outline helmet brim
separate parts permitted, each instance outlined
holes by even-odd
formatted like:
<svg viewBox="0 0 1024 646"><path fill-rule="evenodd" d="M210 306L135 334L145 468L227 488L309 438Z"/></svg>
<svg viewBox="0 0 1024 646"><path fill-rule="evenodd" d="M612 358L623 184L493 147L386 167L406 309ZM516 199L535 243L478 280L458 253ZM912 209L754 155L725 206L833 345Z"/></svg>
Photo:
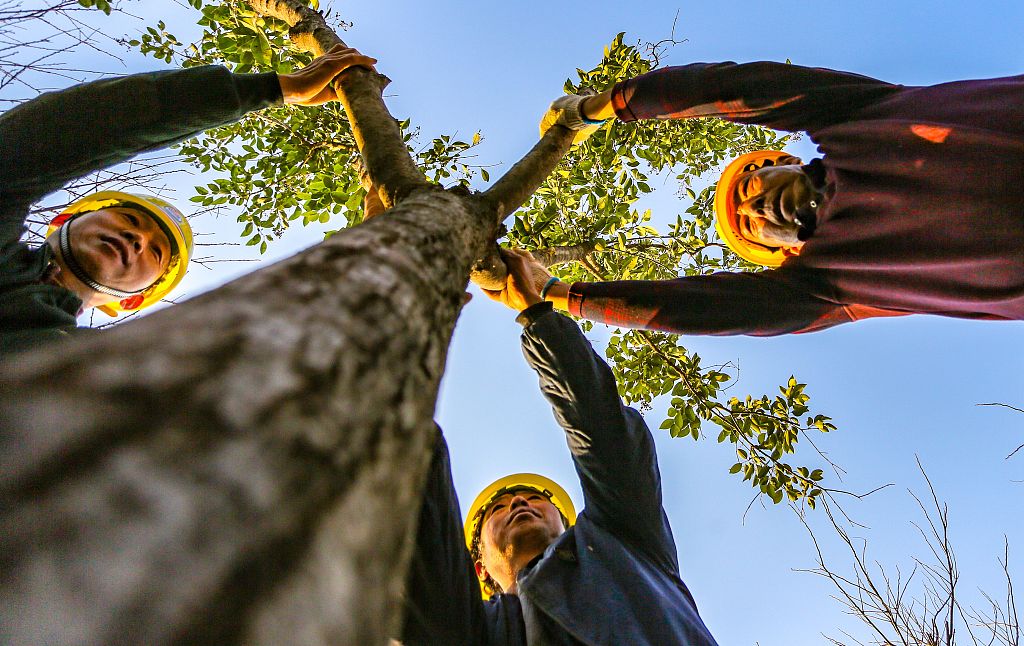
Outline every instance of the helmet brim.
<svg viewBox="0 0 1024 646"><path fill-rule="evenodd" d="M727 165L720 178L716 187L715 202L715 225L718 235L732 251L748 262L768 267L777 267L795 253L776 247L769 247L750 240L741 233L737 212L736 185L746 174L775 163L781 158L791 156L784 151L772 150L761 150L742 155Z"/></svg>
<svg viewBox="0 0 1024 646"><path fill-rule="evenodd" d="M140 294L142 298L133 297L101 305L96 308L112 317L124 312L142 309L160 301L178 285L184 277L193 249L193 234L187 219L172 205L163 199L152 196L115 191L102 191L88 196L71 204L48 228L47 237L53 234L70 219L78 215L106 208L121 206L131 207L144 212L151 216L168 237L175 250L167 269L155 283Z"/></svg>

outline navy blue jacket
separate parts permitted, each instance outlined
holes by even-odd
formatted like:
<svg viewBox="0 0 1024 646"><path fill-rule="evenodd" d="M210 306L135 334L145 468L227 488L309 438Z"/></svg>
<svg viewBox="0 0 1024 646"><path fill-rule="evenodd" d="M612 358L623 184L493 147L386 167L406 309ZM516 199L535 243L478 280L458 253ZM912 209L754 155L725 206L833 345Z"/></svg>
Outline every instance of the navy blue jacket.
<svg viewBox="0 0 1024 646"><path fill-rule="evenodd" d="M712 646L716 643L697 613L693 599L680 577L675 545L662 502L661 482L653 439L640 413L621 404L611 369L597 356L575 322L550 310L550 304L539 304L524 313L528 323L522 337L524 355L539 375L541 388L564 431L584 494L584 506L574 525L555 541L519 585L519 596L502 594L484 602L462 532L462 518L452 482L446 445L439 432L426 487L415 551L407 585L406 616L402 640L405 646L521 646L526 644L520 597L524 598L576 642L588 645Z"/></svg>

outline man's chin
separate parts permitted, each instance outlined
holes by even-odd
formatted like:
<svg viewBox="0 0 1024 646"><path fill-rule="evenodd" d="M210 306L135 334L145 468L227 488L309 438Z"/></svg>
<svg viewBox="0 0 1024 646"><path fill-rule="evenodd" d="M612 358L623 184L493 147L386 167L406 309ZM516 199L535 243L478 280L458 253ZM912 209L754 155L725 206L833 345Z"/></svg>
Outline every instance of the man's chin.
<svg viewBox="0 0 1024 646"><path fill-rule="evenodd" d="M520 546L531 546L535 547L539 545L541 550L554 540L547 525L540 519L533 517L532 520L516 521L510 529L510 543Z"/></svg>

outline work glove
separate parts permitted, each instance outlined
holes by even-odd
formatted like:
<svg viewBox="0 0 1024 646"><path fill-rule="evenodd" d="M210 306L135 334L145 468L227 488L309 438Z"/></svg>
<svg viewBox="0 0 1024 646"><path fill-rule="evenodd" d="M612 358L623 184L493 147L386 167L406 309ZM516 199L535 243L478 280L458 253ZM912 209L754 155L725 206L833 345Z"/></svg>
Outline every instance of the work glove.
<svg viewBox="0 0 1024 646"><path fill-rule="evenodd" d="M542 138L549 128L554 125L560 125L577 132L572 144L579 144L587 139L603 125L604 121L596 122L587 120L581 113L581 107L584 100L589 97L598 94L593 90L585 88L578 94L563 96L553 101L540 122L540 134Z"/></svg>

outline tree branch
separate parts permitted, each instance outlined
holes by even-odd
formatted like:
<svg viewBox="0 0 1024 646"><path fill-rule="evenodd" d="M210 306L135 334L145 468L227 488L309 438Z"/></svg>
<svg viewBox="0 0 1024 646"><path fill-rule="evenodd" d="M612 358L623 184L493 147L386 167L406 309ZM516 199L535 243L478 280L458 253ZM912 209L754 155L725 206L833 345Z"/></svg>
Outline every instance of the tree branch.
<svg viewBox="0 0 1024 646"><path fill-rule="evenodd" d="M587 242L574 245L552 247L533 250L531 253L537 260L547 267L559 264L563 264L582 260L595 250L595 242Z"/></svg>
<svg viewBox="0 0 1024 646"><path fill-rule="evenodd" d="M549 175L569 150L574 136L573 132L561 126L551 127L536 145L489 189L483 193L484 197L493 203L497 211L497 219L499 223L526 202Z"/></svg>
<svg viewBox="0 0 1024 646"><path fill-rule="evenodd" d="M385 207L390 208L417 189L430 186L408 153L397 121L389 112L382 98L382 91L389 81L386 77L362 68L350 68L335 79L335 88L350 120L354 137L372 182L377 186ZM294 46L318 56L339 44L345 45L320 14L297 0L250 0L250 4L257 13L280 19L290 25L289 34Z"/></svg>
<svg viewBox="0 0 1024 646"><path fill-rule="evenodd" d="M536 145L489 189L481 195L497 213L497 225L521 206L537 189L562 159L571 146L575 133L561 126L551 127ZM484 289L499 290L505 286L507 269L500 256L497 245L491 245L486 255L474 263L470 277L473 282Z"/></svg>

